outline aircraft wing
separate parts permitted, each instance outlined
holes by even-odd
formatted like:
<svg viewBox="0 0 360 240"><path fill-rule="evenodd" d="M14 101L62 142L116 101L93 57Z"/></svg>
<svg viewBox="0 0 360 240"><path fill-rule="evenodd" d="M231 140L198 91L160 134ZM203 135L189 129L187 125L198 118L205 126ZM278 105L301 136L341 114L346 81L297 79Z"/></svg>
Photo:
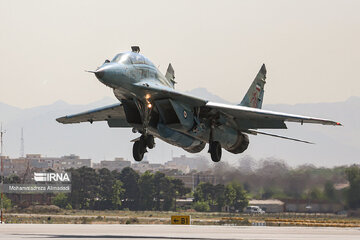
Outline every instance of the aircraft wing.
<svg viewBox="0 0 360 240"><path fill-rule="evenodd" d="M119 126L120 127L130 127L126 120L126 118L123 107L121 103L118 103L111 105L94 109L92 110L76 114L70 115L69 115L56 119L59 123L68 124L74 123L89 122L91 123L95 121L108 121L113 122L115 121Z"/></svg>
<svg viewBox="0 0 360 240"><path fill-rule="evenodd" d="M170 98L189 105L190 106L195 107L204 106L208 101L201 98L196 97L189 94L183 93L176 90L172 88L159 84L155 81L151 81L147 80L148 81L137 83L136 86L140 89L141 89L144 95L146 94L150 94L152 100L167 98Z"/></svg>
<svg viewBox="0 0 360 240"><path fill-rule="evenodd" d="M207 108L214 109L222 113L229 118L231 118L236 122L240 129L248 129L271 128L286 128L285 122L290 122L309 123L327 125L342 125L339 123L331 120L297 115L284 113L265 110L254 108L247 107L236 105L231 105L218 103L208 102L206 105Z"/></svg>
<svg viewBox="0 0 360 240"><path fill-rule="evenodd" d="M297 115L277 112L237 105L233 105L210 102L206 100L182 93L173 89L156 83L156 82L147 81L138 83L137 86L145 93L149 93L152 99L163 98L170 98L187 104L193 107L204 107L211 110L207 116L210 117L219 113L225 115L229 119L234 120L239 130L254 129L285 129L287 128L284 122L291 122L308 123L328 125L341 125L340 123L330 120Z"/></svg>
<svg viewBox="0 0 360 240"><path fill-rule="evenodd" d="M146 82L138 83L137 87L142 90L140 94L150 94L153 100L165 98L170 98L189 105L193 107L204 107L210 110L207 117L211 117L220 114L235 122L239 130L256 129L283 129L287 128L284 122L289 122L310 123L328 125L341 125L340 123L330 120L277 112L242 106L209 102L206 100L182 93L171 88L148 81ZM113 125L117 127L130 127L126 120L125 112L121 103L117 103L115 104L95 109L77 114L66 116L56 119L58 122L66 124L74 123L100 121L108 121L109 125Z"/></svg>

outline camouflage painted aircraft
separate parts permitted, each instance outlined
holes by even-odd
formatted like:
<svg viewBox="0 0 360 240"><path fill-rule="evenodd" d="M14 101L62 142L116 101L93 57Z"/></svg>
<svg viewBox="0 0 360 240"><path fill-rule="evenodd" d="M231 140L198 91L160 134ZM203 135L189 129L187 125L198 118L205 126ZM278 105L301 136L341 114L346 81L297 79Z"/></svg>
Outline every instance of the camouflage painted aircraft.
<svg viewBox="0 0 360 240"><path fill-rule="evenodd" d="M81 113L58 118L57 121L65 124L85 122L106 121L111 128L118 128L131 127L134 133L139 132L141 136L133 140L133 156L136 161L141 161L147 150L155 147L154 136L168 143L182 148L188 152L195 153L202 151L207 143L209 144L209 152L214 163L220 161L222 153L222 148L234 154L242 153L248 148L249 142L248 134L263 134L301 142L310 143L306 141L261 132L257 129L287 129L285 122L310 123L328 125L342 125L330 120L269 111L261 109L263 101L266 75L266 69L264 64L258 73L240 104L236 105L231 105L211 102L204 99L179 92L174 89L175 81L174 69L170 63L165 76L161 73L149 59L139 53L141 48L134 46L130 52L117 54L111 61L107 60L95 71L88 71L95 74L99 81L112 89L119 103Z"/></svg>

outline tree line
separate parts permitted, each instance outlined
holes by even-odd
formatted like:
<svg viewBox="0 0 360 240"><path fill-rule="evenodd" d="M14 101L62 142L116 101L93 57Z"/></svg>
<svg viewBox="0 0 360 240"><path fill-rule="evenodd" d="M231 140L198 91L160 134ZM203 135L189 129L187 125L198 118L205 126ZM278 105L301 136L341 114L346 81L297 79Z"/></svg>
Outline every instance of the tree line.
<svg viewBox="0 0 360 240"><path fill-rule="evenodd" d="M125 168L120 172L116 171L110 171L105 168L97 170L87 167L83 167L78 169L70 169L72 189L71 194L56 196L53 202L61 207L65 207L79 209L92 209L96 210L117 209L142 210L162 210L166 211L174 209L176 203L174 199L185 196L191 190L186 188L181 180L172 178L167 176L163 173L159 172L154 173L146 172L141 175L129 167Z"/></svg>
<svg viewBox="0 0 360 240"><path fill-rule="evenodd" d="M284 161L271 159L266 159L260 162L256 162L250 158L243 158L238 167L231 166L225 162L218 163L212 171L220 183L226 184L230 182L239 182L243 184L245 190L250 194L251 198L258 199L295 199L318 200L340 203L349 208L355 208L354 202L360 202L360 196L356 197L360 192L360 188L355 188L359 175L356 169L359 169L359 166L340 166L331 168L319 167L312 165L301 165L294 168L288 166ZM344 187L335 189L334 184L340 184L345 185L349 183L350 187ZM352 202L351 198L357 199Z"/></svg>
<svg viewBox="0 0 360 240"><path fill-rule="evenodd" d="M148 171L142 174L138 173L131 168L124 168L121 172L113 171L111 172L105 168L98 170L85 167L77 169L70 169L72 186L72 190L70 194L58 194L54 199L54 203L62 208L89 209L99 210L114 209L145 210L167 211L172 210L176 210L176 199L187 196L194 196L194 202L193 207L198 211L207 211L214 210L221 211L226 204L232 210L238 209L241 210L248 204L247 194L241 185L237 183L213 185L209 183L200 183L192 193L190 188L186 188L182 180L166 176L164 173L159 172L153 173Z"/></svg>
<svg viewBox="0 0 360 240"><path fill-rule="evenodd" d="M225 209L235 211L241 211L248 203L248 198L265 199L274 198L283 199L287 198L300 199L323 200L341 203L349 209L360 208L360 167L355 165L350 167L318 168L311 166L300 166L294 169L287 167L283 162L266 162L256 169L246 172L242 169L227 165L223 163L218 164L213 173L217 177L219 184L201 183L192 191L184 186L182 181L168 176L160 172L147 172L140 174L130 168L124 168L121 172L109 170L105 168L96 170L92 168L84 167L77 169L69 169L71 176L72 191L68 194L57 194L53 199L53 203L63 208L72 209L84 209L103 210L110 209L149 210L176 210L176 198L193 197L193 208L198 211L220 211ZM20 183L20 177L13 175L4 179L6 183ZM341 190L336 190L333 184L338 182L348 182L349 186ZM9 199L5 198L5 206L11 206Z"/></svg>
<svg viewBox="0 0 360 240"><path fill-rule="evenodd" d="M227 211L242 211L248 204L248 195L241 184L233 182L226 185L220 184L214 185L210 183L200 183L196 188L193 194L194 196L194 209L198 211L210 211L208 210L216 211L220 211L224 210L224 207L227 207Z"/></svg>

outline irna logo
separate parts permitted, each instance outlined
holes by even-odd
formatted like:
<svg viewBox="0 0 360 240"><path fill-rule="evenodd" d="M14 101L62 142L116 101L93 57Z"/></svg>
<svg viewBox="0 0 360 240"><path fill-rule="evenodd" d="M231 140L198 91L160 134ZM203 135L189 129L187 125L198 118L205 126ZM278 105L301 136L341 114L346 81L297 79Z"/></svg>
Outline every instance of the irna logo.
<svg viewBox="0 0 360 240"><path fill-rule="evenodd" d="M70 182L70 178L68 173L34 173L34 180L37 182Z"/></svg>

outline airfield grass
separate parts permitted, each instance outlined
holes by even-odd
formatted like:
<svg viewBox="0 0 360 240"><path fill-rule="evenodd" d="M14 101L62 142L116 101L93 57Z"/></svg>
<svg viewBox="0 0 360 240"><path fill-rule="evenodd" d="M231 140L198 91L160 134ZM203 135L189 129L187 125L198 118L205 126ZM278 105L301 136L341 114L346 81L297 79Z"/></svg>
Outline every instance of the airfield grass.
<svg viewBox="0 0 360 240"><path fill-rule="evenodd" d="M350 218L333 214L299 214L291 213L271 214L253 215L238 213L210 212L197 212L191 211L179 212L145 211L103 211L81 210L64 210L57 213L43 213L39 214L33 213L5 213L5 223L54 224L170 224L170 219L172 215L191 215L191 221L193 225L232 225L236 226L253 225L280 226L303 226L338 227L360 227L360 218Z"/></svg>

